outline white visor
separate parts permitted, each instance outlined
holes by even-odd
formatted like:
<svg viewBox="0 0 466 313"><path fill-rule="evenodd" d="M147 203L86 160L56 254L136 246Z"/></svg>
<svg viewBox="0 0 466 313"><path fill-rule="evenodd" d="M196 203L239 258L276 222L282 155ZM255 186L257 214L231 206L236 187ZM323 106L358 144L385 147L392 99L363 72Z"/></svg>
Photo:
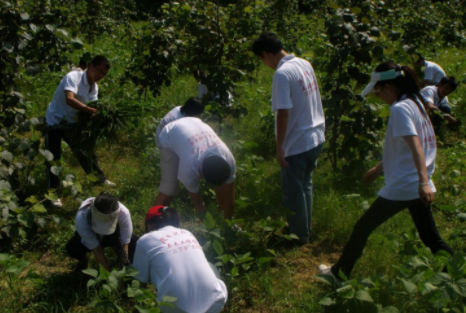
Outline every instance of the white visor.
<svg viewBox="0 0 466 313"><path fill-rule="evenodd" d="M366 96L368 94L373 91L373 89L377 82L382 81L394 79L397 77L397 73L394 69L382 72L376 72L372 73L372 77L370 82L362 92L361 94L362 96Z"/></svg>
<svg viewBox="0 0 466 313"><path fill-rule="evenodd" d="M91 206L92 222L92 228L95 233L102 235L108 235L114 233L118 223L118 215L120 211L120 208L113 212L108 214L105 214L96 209L93 202Z"/></svg>

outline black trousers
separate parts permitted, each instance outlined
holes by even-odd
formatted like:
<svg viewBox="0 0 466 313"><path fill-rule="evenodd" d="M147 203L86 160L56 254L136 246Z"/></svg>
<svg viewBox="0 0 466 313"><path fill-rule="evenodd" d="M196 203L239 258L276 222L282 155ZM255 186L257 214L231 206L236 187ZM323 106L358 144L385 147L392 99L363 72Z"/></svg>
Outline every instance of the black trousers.
<svg viewBox="0 0 466 313"><path fill-rule="evenodd" d="M417 199L408 201L393 201L378 197L376 200L357 222L338 262L332 268L333 273L337 278L340 268L347 277L350 277L351 272L356 262L361 256L369 236L379 226L392 217L406 208L408 208L415 226L424 245L428 247L434 255L438 250L444 250L451 254L455 252L444 242L439 233L431 211L431 207L425 207L421 200Z"/></svg>
<svg viewBox="0 0 466 313"><path fill-rule="evenodd" d="M99 182L103 183L107 178L99 166L97 158L94 152L94 144L88 140L84 146L79 144L79 139L80 131L75 128L71 129L50 129L45 136L45 141L46 147L53 155L55 160L59 160L61 157L61 143L63 139L70 147L86 174L96 172ZM46 172L47 176L47 184L49 189L55 189L59 187L60 181L58 177L50 171L50 166L47 166Z"/></svg>
<svg viewBox="0 0 466 313"><path fill-rule="evenodd" d="M87 247L83 245L81 241L81 237L77 231L76 231L74 235L68 242L66 246L66 251L68 255L72 258L80 260L86 257L87 253L91 251ZM117 249L122 249L122 245L120 241L120 232L118 227L113 234L104 236L100 242L101 248L113 247L118 255L118 254L122 252ZM130 242L128 246L128 253L129 261L132 263L136 247L136 244L139 238L139 237L133 234Z"/></svg>

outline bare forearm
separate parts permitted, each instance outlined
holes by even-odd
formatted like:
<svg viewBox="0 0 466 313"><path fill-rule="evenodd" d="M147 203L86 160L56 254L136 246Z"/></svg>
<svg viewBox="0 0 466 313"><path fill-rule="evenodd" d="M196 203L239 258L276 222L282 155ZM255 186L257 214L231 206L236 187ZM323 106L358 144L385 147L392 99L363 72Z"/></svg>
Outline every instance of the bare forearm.
<svg viewBox="0 0 466 313"><path fill-rule="evenodd" d="M206 211L206 209L200 192L196 193L194 193L188 192L189 195L197 212L202 211Z"/></svg>
<svg viewBox="0 0 466 313"><path fill-rule="evenodd" d="M99 245L99 246L93 249L92 251L97 262L103 266L107 271L110 271L105 255L104 255L102 246Z"/></svg>
<svg viewBox="0 0 466 313"><path fill-rule="evenodd" d="M231 219L233 215L235 202L235 183L229 184L223 184L223 185L216 187L216 196L219 206L224 213L224 217L227 219Z"/></svg>
<svg viewBox="0 0 466 313"><path fill-rule="evenodd" d="M75 95L73 92L69 91L65 91L66 103L69 106L75 109L86 113L93 114L97 113L97 110L88 106L77 99L76 100Z"/></svg>

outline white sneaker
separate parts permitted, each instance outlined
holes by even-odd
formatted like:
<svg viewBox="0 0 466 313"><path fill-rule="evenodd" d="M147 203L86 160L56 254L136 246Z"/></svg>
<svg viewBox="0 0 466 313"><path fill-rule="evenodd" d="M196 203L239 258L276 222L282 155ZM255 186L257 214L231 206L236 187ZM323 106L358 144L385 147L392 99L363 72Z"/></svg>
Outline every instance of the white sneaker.
<svg viewBox="0 0 466 313"><path fill-rule="evenodd" d="M318 266L318 270L320 275L325 275L333 277L336 280L338 280L333 273L331 269L333 267L322 264Z"/></svg>
<svg viewBox="0 0 466 313"><path fill-rule="evenodd" d="M106 179L103 184L104 185L111 187L116 187L116 184L112 182L107 179Z"/></svg>
<svg viewBox="0 0 466 313"><path fill-rule="evenodd" d="M57 201L51 201L52 206L59 208L62 208L62 203L60 199L55 200Z"/></svg>

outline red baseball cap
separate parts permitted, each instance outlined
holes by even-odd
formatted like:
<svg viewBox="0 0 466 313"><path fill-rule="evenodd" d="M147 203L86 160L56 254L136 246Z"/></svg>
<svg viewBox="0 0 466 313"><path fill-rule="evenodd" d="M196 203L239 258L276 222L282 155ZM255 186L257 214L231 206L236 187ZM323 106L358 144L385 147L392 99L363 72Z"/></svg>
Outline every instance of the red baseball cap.
<svg viewBox="0 0 466 313"><path fill-rule="evenodd" d="M159 206L155 206L149 209L146 215L145 221L147 222L148 221L154 217L161 216L162 216L163 213L168 206L164 206L160 205Z"/></svg>

